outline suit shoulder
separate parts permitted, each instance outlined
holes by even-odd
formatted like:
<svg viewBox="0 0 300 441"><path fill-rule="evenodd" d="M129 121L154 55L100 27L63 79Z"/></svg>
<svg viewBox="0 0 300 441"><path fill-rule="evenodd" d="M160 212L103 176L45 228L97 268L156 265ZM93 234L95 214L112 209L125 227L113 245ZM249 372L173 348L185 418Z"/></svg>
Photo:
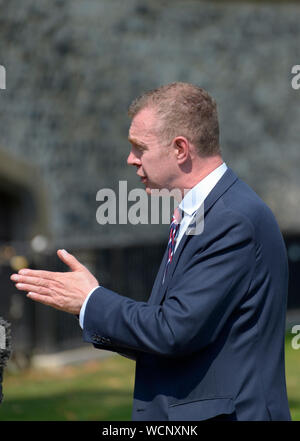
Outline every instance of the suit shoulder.
<svg viewBox="0 0 300 441"><path fill-rule="evenodd" d="M229 210L237 215L244 217L254 226L259 222L267 219L272 222L276 222L274 214L268 206L257 194L250 186L243 181L238 179L223 196L221 199L225 209Z"/></svg>

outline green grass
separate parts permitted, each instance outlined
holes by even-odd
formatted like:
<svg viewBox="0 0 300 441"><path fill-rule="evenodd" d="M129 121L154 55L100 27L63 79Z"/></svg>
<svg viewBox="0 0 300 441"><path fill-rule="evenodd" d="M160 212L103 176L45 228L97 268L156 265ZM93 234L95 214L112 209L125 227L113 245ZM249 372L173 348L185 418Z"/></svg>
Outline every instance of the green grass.
<svg viewBox="0 0 300 441"><path fill-rule="evenodd" d="M103 360L88 362L78 366L68 366L55 371L44 371L32 369L13 374L6 371L4 375L4 400L0 408L0 421L8 420L12 421L21 420L45 420L49 421L54 420L106 421L131 420L131 412L135 363L120 356L116 355ZM286 341L286 370L288 393L291 412L293 420L300 420L300 350L291 349L291 336Z"/></svg>
<svg viewBox="0 0 300 441"><path fill-rule="evenodd" d="M81 365L64 367L54 371L43 371L32 369L16 374L5 373L3 388L4 392L4 399L0 409L0 420L45 420L49 421L72 420L86 421L91 420L99 421L104 420L131 420L131 412L135 363L120 356L114 356L103 360L88 362Z"/></svg>
<svg viewBox="0 0 300 441"><path fill-rule="evenodd" d="M291 341L294 336L291 334L288 335L290 336L286 338L285 354L286 362L286 374L289 403L292 419L296 421L300 421L300 349L292 349Z"/></svg>

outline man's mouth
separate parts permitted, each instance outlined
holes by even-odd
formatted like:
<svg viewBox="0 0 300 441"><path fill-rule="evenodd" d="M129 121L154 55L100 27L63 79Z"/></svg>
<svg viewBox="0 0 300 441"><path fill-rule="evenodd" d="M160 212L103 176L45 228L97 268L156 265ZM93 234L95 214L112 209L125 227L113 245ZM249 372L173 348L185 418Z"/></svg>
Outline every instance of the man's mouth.
<svg viewBox="0 0 300 441"><path fill-rule="evenodd" d="M145 182L147 178L146 177L146 176L141 175L137 175L139 176L141 181L144 182Z"/></svg>

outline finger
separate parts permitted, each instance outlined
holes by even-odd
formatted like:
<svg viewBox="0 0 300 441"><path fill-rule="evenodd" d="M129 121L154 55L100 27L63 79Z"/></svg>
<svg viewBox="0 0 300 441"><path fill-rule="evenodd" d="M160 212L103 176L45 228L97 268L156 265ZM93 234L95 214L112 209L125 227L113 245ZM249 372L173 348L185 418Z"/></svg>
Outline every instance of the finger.
<svg viewBox="0 0 300 441"><path fill-rule="evenodd" d="M49 285L49 279L45 279L38 277L25 276L17 274L14 274L9 278L13 281L19 283L24 283L33 285L37 286L41 286L48 287Z"/></svg>
<svg viewBox="0 0 300 441"><path fill-rule="evenodd" d="M30 291L26 296L27 297L33 300L46 305L49 306L51 306L57 309L60 309L56 304L54 300L50 297L41 295L35 292Z"/></svg>
<svg viewBox="0 0 300 441"><path fill-rule="evenodd" d="M57 274L56 272L40 270L22 269L18 271L18 274L21 275L46 279L51 280L56 280L57 276Z"/></svg>
<svg viewBox="0 0 300 441"><path fill-rule="evenodd" d="M84 267L83 266L73 255L69 254L66 250L62 249L63 250L58 250L57 253L58 257L67 265L69 266L69 268L73 271L80 270Z"/></svg>
<svg viewBox="0 0 300 441"><path fill-rule="evenodd" d="M17 289L21 291L25 291L30 292L30 291L35 292L44 296L50 296L54 293L53 292L51 289L42 287L38 287L34 285L19 283L18 283L15 285Z"/></svg>

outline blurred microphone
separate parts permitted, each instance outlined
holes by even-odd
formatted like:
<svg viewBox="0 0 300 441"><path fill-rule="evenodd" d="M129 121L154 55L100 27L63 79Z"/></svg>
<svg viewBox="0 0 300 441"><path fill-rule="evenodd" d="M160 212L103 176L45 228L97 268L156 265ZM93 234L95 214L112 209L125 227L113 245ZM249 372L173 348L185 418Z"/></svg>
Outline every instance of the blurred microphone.
<svg viewBox="0 0 300 441"><path fill-rule="evenodd" d="M3 396L2 392L3 370L10 356L11 352L11 347L10 328L10 324L4 320L0 317L0 404L2 401Z"/></svg>

